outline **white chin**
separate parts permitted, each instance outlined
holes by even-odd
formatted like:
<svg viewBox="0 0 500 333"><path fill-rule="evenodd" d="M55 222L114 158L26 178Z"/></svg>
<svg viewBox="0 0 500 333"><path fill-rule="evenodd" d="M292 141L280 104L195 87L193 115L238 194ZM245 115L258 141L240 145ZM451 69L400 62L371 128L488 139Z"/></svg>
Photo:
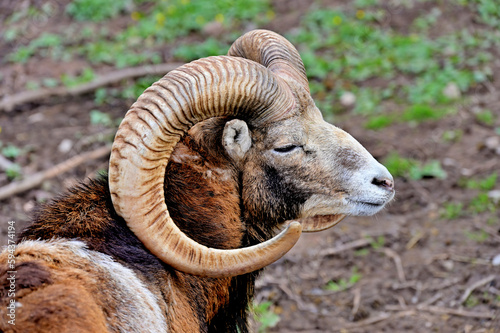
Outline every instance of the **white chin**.
<svg viewBox="0 0 500 333"><path fill-rule="evenodd" d="M320 215L339 215L362 216L370 216L377 213L383 209L388 200L381 200L378 202L374 202L344 198L335 198L318 195L314 195L309 199L307 200L303 207L300 218L310 217Z"/></svg>
<svg viewBox="0 0 500 333"><path fill-rule="evenodd" d="M352 206L350 215L357 216L369 216L373 215L377 213L383 209L385 205L383 204L379 205L367 203L357 202L350 202L349 204Z"/></svg>

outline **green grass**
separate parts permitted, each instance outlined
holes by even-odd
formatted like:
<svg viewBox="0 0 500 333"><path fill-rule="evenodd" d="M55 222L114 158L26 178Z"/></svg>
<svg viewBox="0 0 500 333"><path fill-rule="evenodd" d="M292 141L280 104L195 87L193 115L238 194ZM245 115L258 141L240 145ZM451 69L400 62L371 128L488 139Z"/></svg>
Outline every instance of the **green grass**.
<svg viewBox="0 0 500 333"><path fill-rule="evenodd" d="M39 82L28 82L25 89L34 90L44 87L52 88L59 86L73 87L90 81L95 78L94 69L103 65L122 68L163 62L165 46L190 33L199 32L209 23L217 21L227 32L221 39L209 38L200 43L178 45L166 57L172 56L181 61L189 61L206 56L225 54L233 40L239 36L244 25L251 21L258 25L268 22L275 16L269 0L216 0L212 1L196 0L121 0L104 2L96 0L74 0L65 6L65 15L74 21L64 31L44 33L26 43L22 43L4 57L4 61L23 64L35 59L48 58L55 62L62 62L78 59L85 60L88 64L77 77L64 74L60 77L44 78ZM11 42L23 37L23 31L27 29L25 25L38 16L49 19L57 11L54 7L42 5L40 9L33 8L11 15L6 21L7 25L14 24L13 28L9 27L3 37L5 41ZM118 92L107 89L96 92L96 101L100 105L115 98L135 99L148 86L152 83L150 76L123 88ZM106 24L95 24L111 21L119 16L129 16L129 23L111 31Z"/></svg>
<svg viewBox="0 0 500 333"><path fill-rule="evenodd" d="M15 145L9 144L4 147L1 148L1 151L0 151L3 156L10 159L14 159L21 155L23 151Z"/></svg>
<svg viewBox="0 0 500 333"><path fill-rule="evenodd" d="M458 185L465 191L475 191L477 192L473 198L464 202L454 203L444 203L441 209L441 217L450 220L465 216L467 217L476 216L483 213L490 214L494 214L498 211L499 206L488 194L488 192L496 188L498 176L498 172L494 172L491 174L481 178L477 177L471 178L467 178L463 177L458 180ZM497 217L492 217L491 220L496 221Z"/></svg>
<svg viewBox="0 0 500 333"><path fill-rule="evenodd" d="M426 164L418 163L412 167L409 171L409 178L415 180L419 180L425 178L431 178L446 179L447 173L443 169L439 161L437 160L432 160Z"/></svg>
<svg viewBox="0 0 500 333"><path fill-rule="evenodd" d="M465 305L466 308L473 308L481 304L481 300L477 297L474 295L470 295L467 299L464 305Z"/></svg>
<svg viewBox="0 0 500 333"><path fill-rule="evenodd" d="M464 207L463 203L459 202L457 203L445 203L442 210L441 211L441 217L445 219L450 220L458 218L464 215Z"/></svg>
<svg viewBox="0 0 500 333"><path fill-rule="evenodd" d="M258 303L254 303L252 310L254 317L255 321L259 324L258 332L260 333L267 332L269 328L275 327L280 320L280 316L274 312L272 307L273 303L269 301Z"/></svg>
<svg viewBox="0 0 500 333"><path fill-rule="evenodd" d="M93 125L113 126L113 122L111 117L109 114L102 112L98 110L94 110L90 111L90 123Z"/></svg>
<svg viewBox="0 0 500 333"><path fill-rule="evenodd" d="M102 112L96 109L92 110L91 110L89 114L90 120L91 125L100 126L110 128L114 128L118 127L123 119L122 117L119 117L115 119L112 118L111 115L105 112ZM103 139L106 139L106 136L104 136Z"/></svg>
<svg viewBox="0 0 500 333"><path fill-rule="evenodd" d="M403 113L403 119L408 122L414 122L419 123L430 120L439 120L447 114L447 111L444 109L437 108L430 105L416 104L405 109Z"/></svg>
<svg viewBox="0 0 500 333"><path fill-rule="evenodd" d="M473 4L477 5L477 11L479 14L482 21L487 24L494 28L500 29L500 12L498 6L498 2L494 0L471 0L467 1L461 0L461 2Z"/></svg>
<svg viewBox="0 0 500 333"><path fill-rule="evenodd" d="M494 125L497 117L491 110L482 110L475 115L476 120L483 125L492 126Z"/></svg>
<svg viewBox="0 0 500 333"><path fill-rule="evenodd" d="M375 238L371 237L368 238L369 242L370 240L370 245L371 249L375 250L379 250L385 246L386 241L385 236L381 235ZM370 248L364 248L357 250L353 253L357 256L365 256L369 254L370 252Z"/></svg>
<svg viewBox="0 0 500 333"><path fill-rule="evenodd" d="M123 98L132 100L136 100L144 91L144 90L150 86L162 77L156 76L146 76L136 80L135 82L123 88L119 94L119 98Z"/></svg>
<svg viewBox="0 0 500 333"><path fill-rule="evenodd" d="M88 67L83 69L80 75L76 76L70 76L66 74L63 74L60 79L62 84L65 86L70 88L73 87L92 81L96 76L92 68Z"/></svg>
<svg viewBox="0 0 500 333"><path fill-rule="evenodd" d="M381 114L377 113L371 114L367 114L367 120L364 124L365 128L373 130L379 130L389 126L395 123L399 123L404 122L417 125L423 122L430 121L436 121L454 112L454 110L447 108L421 104L414 104L403 110L400 117L396 114ZM376 108L376 103L371 108L372 110ZM372 98L371 103L375 102Z"/></svg>
<svg viewBox="0 0 500 333"><path fill-rule="evenodd" d="M356 256L365 256L369 254L370 252L368 248L365 248L357 250L354 252L355 257Z"/></svg>
<svg viewBox="0 0 500 333"><path fill-rule="evenodd" d="M62 46L62 36L51 33L43 33L42 35L35 39L31 41L28 45L19 47L12 53L7 56L7 60L18 63L25 63L32 57L36 54L39 54L43 57L50 57L55 58L57 54Z"/></svg>
<svg viewBox="0 0 500 333"><path fill-rule="evenodd" d="M202 43L196 44L185 44L180 46L174 50L173 55L177 58L186 62L192 61L203 57L221 55L226 54L230 47L229 43L221 42L214 38L209 38Z"/></svg>
<svg viewBox="0 0 500 333"><path fill-rule="evenodd" d="M442 19L441 7L436 5L417 16L409 24L409 31L403 33L381 23L390 15L382 0L357 0L346 10L322 8L316 3L293 31L286 36L298 47L306 67L312 92L317 104L329 120L334 115L345 111L338 101L342 93L349 90L357 97L352 112L366 117L365 129L379 130L397 123L406 122L414 124L442 119L452 113L465 99L466 94L483 82L492 78L491 62L496 60L492 50L500 48L500 16L495 0L450 0L453 5L466 7L484 27L477 27L473 30L466 26L442 35L430 34L430 30ZM256 28L276 18L270 0L121 0L104 2L96 0L73 0L65 6L65 17L74 21L65 31L44 33L10 52L3 60L15 63L25 63L35 58L49 58L59 62L82 58L89 64L78 77L43 78L43 82L31 82L28 88L53 87L60 85L72 86L91 80L94 68L104 65L120 68L161 62L170 57L183 61L189 61L202 57L226 53L229 46L250 21ZM47 4L38 8L30 7L7 18L4 40L11 42L21 37L26 27L19 23L32 20L37 17L51 17L57 9ZM207 24L216 22L224 31L223 36L189 44L177 44L179 38L203 31ZM494 126L497 116L488 110L476 114L477 122L489 126ZM112 30L103 22L112 21L120 17L129 21ZM122 94L131 99L140 90L128 86ZM400 7L408 11L421 0L407 0ZM458 90L458 95L445 92L450 85ZM367 85L367 80L377 79L377 85ZM101 91L98 100L102 103L105 99ZM385 103L390 100L392 107L388 110ZM176 46L165 52L165 45Z"/></svg>
<svg viewBox="0 0 500 333"><path fill-rule="evenodd" d="M426 163L423 163L414 159L402 157L397 152L393 152L384 159L383 163L394 177L399 177L408 178L414 180L419 180L425 178L432 178L445 179L447 176L446 172L442 169L440 162L436 160L432 160Z"/></svg>
<svg viewBox="0 0 500 333"><path fill-rule="evenodd" d="M479 193L477 196L472 199L470 203L468 208L469 212L473 215L475 215L486 212L493 213L497 211L497 208L493 201L490 199L487 193Z"/></svg>
<svg viewBox="0 0 500 333"><path fill-rule="evenodd" d="M415 166L417 162L413 159L405 158L401 157L397 152L393 152L384 159L383 163L394 177L403 177L409 174L409 171Z"/></svg>
<svg viewBox="0 0 500 333"><path fill-rule="evenodd" d="M489 239L489 234L485 231L481 229L482 230L476 231L465 231L464 233L467 238L473 241L480 243L484 242Z"/></svg>
<svg viewBox="0 0 500 333"><path fill-rule="evenodd" d="M473 189L487 191L491 190L495 188L498 177L498 174L499 173L495 172L490 175L483 178L461 178L458 183L460 187L467 189Z"/></svg>
<svg viewBox="0 0 500 333"><path fill-rule="evenodd" d="M15 162L12 166L8 167L5 171L6 174L8 179L12 181L13 180L21 178L22 174L22 170L20 165L16 163Z"/></svg>
<svg viewBox="0 0 500 333"><path fill-rule="evenodd" d="M460 142L462 138L463 134L463 130L461 129L454 129L450 130L445 130L443 133L442 137L443 141L450 143L456 142Z"/></svg>
<svg viewBox="0 0 500 333"><path fill-rule="evenodd" d="M371 116L367 122L365 122L364 127L368 129L375 130L379 130L389 126L394 123L394 117L389 115L373 115L375 116Z"/></svg>
<svg viewBox="0 0 500 333"><path fill-rule="evenodd" d="M0 141L0 154L4 156L5 158L14 160L18 157L24 154L26 150L11 144L4 145L2 141ZM22 175L22 170L20 164L14 163L6 169L5 172L9 180L14 180L20 178Z"/></svg>
<svg viewBox="0 0 500 333"><path fill-rule="evenodd" d="M449 34L436 37L429 37L429 29L440 20L441 12L438 6L416 18L412 24L410 33L404 34L378 24L387 14L381 2L374 0L358 0L354 5L358 10L338 10L319 8L308 13L296 31L288 36L297 46L302 54L313 92L320 107L327 113L340 113L344 108L338 104L339 92L347 89L356 95L356 102L353 112L366 116L365 128L376 130L389 126L396 122L398 112L403 115L402 122L436 121L450 114L464 99L460 96L492 76L489 64L494 58L491 49L492 45L500 46L500 39L496 40L498 34L487 29L472 31L465 27ZM399 104L398 110L388 113L384 109L384 102L389 99ZM363 85L365 81L376 77L379 83L375 87ZM486 4L475 2L469 4L474 12ZM458 94L446 92L450 85L458 89ZM408 8L417 1L407 1ZM398 82L397 77L404 77L405 80Z"/></svg>
<svg viewBox="0 0 500 333"><path fill-rule="evenodd" d="M91 21L100 22L106 19L114 17L132 5L132 0L115 0L111 1L91 0L74 0L66 6L66 12L72 17L80 21Z"/></svg>
<svg viewBox="0 0 500 333"><path fill-rule="evenodd" d="M355 285L355 284L361 280L362 276L359 272L358 274L356 267L352 272L350 276L347 278L342 278L338 280L334 281L333 280L328 282L324 287L325 290L338 292L336 291L343 291L348 289Z"/></svg>
<svg viewBox="0 0 500 333"><path fill-rule="evenodd" d="M371 239L370 244L371 247L375 250L377 250L385 246L385 242L386 242L385 238L382 234L375 239Z"/></svg>
<svg viewBox="0 0 500 333"><path fill-rule="evenodd" d="M104 2L96 0L74 0L65 7L67 15L79 21L65 32L57 34L45 34L33 40L26 46L20 46L6 57L8 61L25 63L35 56L42 57L50 56L56 60L82 57L93 65L108 64L119 68L148 63L158 63L162 61L161 50L164 45L192 32L200 32L208 23L218 22L229 31L234 30L235 34L231 39L240 34L237 30L241 23L250 20L258 24L266 23L275 16L268 0L217 0L213 1L195 0L175 0L143 1L121 0ZM112 19L123 13L129 14L131 22L125 27L112 32L105 26L100 26L87 22L101 22L108 19ZM227 45L215 47L204 43L196 52L192 50L191 54L196 53L196 57L208 56L203 49L211 53L222 50ZM20 33L13 30L8 34L14 38ZM6 22L11 22L16 18L12 16ZM150 6L140 6L144 2Z"/></svg>

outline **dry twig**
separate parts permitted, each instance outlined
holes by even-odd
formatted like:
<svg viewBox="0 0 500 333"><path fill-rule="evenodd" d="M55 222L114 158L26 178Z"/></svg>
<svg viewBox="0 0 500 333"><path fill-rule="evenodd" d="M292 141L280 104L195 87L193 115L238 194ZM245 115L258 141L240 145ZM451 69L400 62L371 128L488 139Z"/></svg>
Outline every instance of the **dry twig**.
<svg viewBox="0 0 500 333"><path fill-rule="evenodd" d="M478 220L474 220L474 225L477 229L482 230L487 233L498 241L500 240L500 235L499 235L497 230L496 229L486 225L481 225Z"/></svg>
<svg viewBox="0 0 500 333"><path fill-rule="evenodd" d="M421 231L418 231L407 243L405 248L407 249L405 250L409 250L415 246L425 235L425 233Z"/></svg>
<svg viewBox="0 0 500 333"><path fill-rule="evenodd" d="M324 256L335 255L345 251L355 249L369 245L372 241L369 237L368 238L364 238L349 242L342 244L334 248L324 250L319 253L319 256L324 257Z"/></svg>
<svg viewBox="0 0 500 333"><path fill-rule="evenodd" d="M433 304L438 301L438 300L442 298L442 293L438 292L433 296L426 300L420 303L421 306L428 306Z"/></svg>
<svg viewBox="0 0 500 333"><path fill-rule="evenodd" d="M298 293L292 292L284 283L280 283L276 285L280 288L292 301L293 299L297 305L298 309L302 311L306 311L308 309L307 308Z"/></svg>
<svg viewBox="0 0 500 333"><path fill-rule="evenodd" d="M2 155L0 153L0 169L4 171L5 171L9 169L14 168L16 164L13 162L12 162L6 158Z"/></svg>
<svg viewBox="0 0 500 333"><path fill-rule="evenodd" d="M384 248L383 250L385 254L393 260L395 264L397 271L399 281L402 283L406 282L406 278L404 272L401 259L399 255L396 252L389 248Z"/></svg>
<svg viewBox="0 0 500 333"><path fill-rule="evenodd" d="M484 259L480 258L468 257L460 255L453 254L447 253L441 253L433 256L428 260L426 262L427 265L430 265L433 261L440 260L452 260L454 261L467 263L477 265L483 265L490 266L491 264L491 260Z"/></svg>
<svg viewBox="0 0 500 333"><path fill-rule="evenodd" d="M462 309L455 309L436 306L432 306L422 303L418 305L410 308L402 308L399 306L386 305L385 309L389 311L397 311L397 313L391 315L385 312L381 313L380 315L363 320L356 323L346 325L340 330L351 330L371 325L386 320L394 320L398 318L415 315L419 313L420 311L429 312L433 314L444 314L472 318L487 319L491 319L495 318L495 314L491 313L467 311Z"/></svg>
<svg viewBox="0 0 500 333"><path fill-rule="evenodd" d="M460 304L464 304L467 300L473 291L478 288L492 281L496 278L496 275L491 275L478 281L474 283L466 289L461 298L460 299Z"/></svg>
<svg viewBox="0 0 500 333"><path fill-rule="evenodd" d="M109 154L111 150L111 146L107 145L96 150L75 156L46 170L38 172L28 177L21 181L13 182L1 188L0 189L0 201L18 193L19 193L35 187L39 185L44 181L66 172L89 160L97 159L105 156Z"/></svg>
<svg viewBox="0 0 500 333"><path fill-rule="evenodd" d="M183 64L179 63L163 63L165 64L152 65L148 65L123 69L119 70L99 76L90 82L73 87L62 87L48 88L31 91L25 91L12 95L5 95L0 102L0 110L12 111L17 106L21 104L31 102L49 97L58 96L74 96L93 91L101 87L116 83L122 80L149 75L163 75Z"/></svg>
<svg viewBox="0 0 500 333"><path fill-rule="evenodd" d="M391 286L393 290L397 290L409 288L416 290L429 291L435 291L445 289L450 287L460 282L462 278L458 277L454 277L456 278L451 278L447 279L440 283L436 284L425 283L424 285L421 285L420 281L413 280L407 281L403 283L395 283Z"/></svg>
<svg viewBox="0 0 500 333"><path fill-rule="evenodd" d="M354 294L353 307L351 313L351 318L355 319L357 312L358 312L361 300L361 288L357 287L359 288L354 289Z"/></svg>
<svg viewBox="0 0 500 333"><path fill-rule="evenodd" d="M404 317L417 314L415 310L410 310L408 311L403 311L390 315L392 314L386 313L381 313L380 315L362 320L358 322L349 324L338 330L340 331L357 329L363 327L372 325L385 320L394 320L401 317Z"/></svg>
<svg viewBox="0 0 500 333"><path fill-rule="evenodd" d="M420 304L410 308L403 309L399 306L386 305L385 309L389 311L423 311L432 313L437 314L443 314L452 315L471 318L488 319L492 319L495 317L495 313L481 312L469 311L461 309L446 308L444 307Z"/></svg>

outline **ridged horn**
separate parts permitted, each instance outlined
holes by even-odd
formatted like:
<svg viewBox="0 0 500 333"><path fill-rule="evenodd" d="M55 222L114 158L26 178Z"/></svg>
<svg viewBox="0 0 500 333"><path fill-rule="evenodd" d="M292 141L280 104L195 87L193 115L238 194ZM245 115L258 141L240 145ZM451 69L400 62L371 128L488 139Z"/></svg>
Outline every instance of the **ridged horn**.
<svg viewBox="0 0 500 333"><path fill-rule="evenodd" d="M285 76L294 80L309 93L309 85L306 74L305 68L299 53L293 45L286 39L282 36L274 32L266 30L253 30L238 38L232 45L228 52L228 56L242 57L256 62L261 64L277 75L281 77Z"/></svg>
<svg viewBox="0 0 500 333"><path fill-rule="evenodd" d="M224 250L209 248L197 243L183 234L170 217L164 198L164 182L165 170L171 154L180 138L196 123L212 117L223 116L236 116L258 124L278 119L296 109L296 103L287 84L263 66L246 59L224 56L201 59L185 65L171 72L147 89L132 106L124 118L116 134L111 153L109 171L109 185L114 208L134 233L154 255L177 270L192 274L214 277L233 276L257 270L277 260L289 250L299 238L302 228L299 222L293 222L282 232L272 239L257 245L240 249Z"/></svg>

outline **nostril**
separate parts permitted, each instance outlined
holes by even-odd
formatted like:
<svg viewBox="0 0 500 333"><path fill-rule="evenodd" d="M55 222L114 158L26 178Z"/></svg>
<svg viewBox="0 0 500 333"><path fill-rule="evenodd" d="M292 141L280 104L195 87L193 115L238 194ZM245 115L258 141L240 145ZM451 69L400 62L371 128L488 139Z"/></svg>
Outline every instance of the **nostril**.
<svg viewBox="0 0 500 333"><path fill-rule="evenodd" d="M394 188L394 183L392 179L386 178L375 178L372 180L372 184L378 186L386 188L390 190L393 190Z"/></svg>

